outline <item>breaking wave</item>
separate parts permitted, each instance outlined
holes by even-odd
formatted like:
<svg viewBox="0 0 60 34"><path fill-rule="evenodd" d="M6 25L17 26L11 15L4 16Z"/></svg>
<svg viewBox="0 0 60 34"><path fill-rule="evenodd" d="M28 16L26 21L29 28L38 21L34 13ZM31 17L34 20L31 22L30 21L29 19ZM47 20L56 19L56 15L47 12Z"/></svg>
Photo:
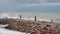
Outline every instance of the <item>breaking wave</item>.
<svg viewBox="0 0 60 34"><path fill-rule="evenodd" d="M10 18L16 18L18 17L13 17L6 13L2 13L0 16L0 18L7 18L5 17Z"/></svg>
<svg viewBox="0 0 60 34"><path fill-rule="evenodd" d="M19 19L19 15L18 14L15 14L14 16L13 14L9 14L9 13L2 13L2 14L0 14L0 18L6 18L7 17L7 18L14 18L14 19ZM40 21L48 21L49 23L52 20L48 18L48 19L44 19L44 18L37 18L37 20L40 20ZM30 18L25 18L25 17L22 17L22 19L25 19L25 20L34 20L34 18L30 17ZM56 21L56 22L59 21L60 22L60 19L56 19L54 21ZM22 15L25 16L25 15ZM13 16L12 16L13 15Z"/></svg>

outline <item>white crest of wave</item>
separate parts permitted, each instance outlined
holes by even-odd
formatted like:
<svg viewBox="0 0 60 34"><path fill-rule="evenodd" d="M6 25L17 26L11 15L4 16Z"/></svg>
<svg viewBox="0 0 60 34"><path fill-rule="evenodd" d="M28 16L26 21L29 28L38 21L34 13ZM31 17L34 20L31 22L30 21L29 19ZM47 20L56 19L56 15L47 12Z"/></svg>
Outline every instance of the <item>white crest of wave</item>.
<svg viewBox="0 0 60 34"><path fill-rule="evenodd" d="M6 13L2 13L4 14L1 14L0 18L5 18L6 17L10 18L10 16Z"/></svg>
<svg viewBox="0 0 60 34"><path fill-rule="evenodd" d="M0 16L0 18L7 18L5 17L10 18L18 18L16 17L12 17L7 13L2 13Z"/></svg>
<svg viewBox="0 0 60 34"><path fill-rule="evenodd" d="M5 28L0 28L0 34L27 34L23 32L21 32L11 30L3 29ZM29 32L28 34L30 34Z"/></svg>
<svg viewBox="0 0 60 34"><path fill-rule="evenodd" d="M0 18L7 18L5 17L9 18L20 19L16 16L18 15L16 15L12 17L10 14L6 13L2 13L0 16ZM27 20L34 20L34 18L30 17L32 18L27 18L23 17L22 19ZM50 23L50 20L46 19L41 19L37 18L37 20L44 21L49 21Z"/></svg>

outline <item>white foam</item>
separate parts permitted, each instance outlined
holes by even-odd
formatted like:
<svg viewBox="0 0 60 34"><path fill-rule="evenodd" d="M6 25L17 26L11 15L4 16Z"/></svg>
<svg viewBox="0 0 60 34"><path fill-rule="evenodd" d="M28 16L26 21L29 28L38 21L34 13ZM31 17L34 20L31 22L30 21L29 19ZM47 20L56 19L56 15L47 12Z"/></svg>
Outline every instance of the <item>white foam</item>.
<svg viewBox="0 0 60 34"><path fill-rule="evenodd" d="M3 25L1 24L0 23L0 28L2 28L10 25L7 24Z"/></svg>
<svg viewBox="0 0 60 34"><path fill-rule="evenodd" d="M50 22L52 20L46 19L41 18L43 19L41 19L37 18L37 21L46 21ZM21 19L28 20L33 20L34 22L34 18L23 18Z"/></svg>
<svg viewBox="0 0 60 34"><path fill-rule="evenodd" d="M5 28L0 28L0 34L26 34L26 33L15 31L4 29ZM29 33L28 32L28 34L29 34Z"/></svg>
<svg viewBox="0 0 60 34"><path fill-rule="evenodd" d="M10 17L9 18L11 17L6 13L2 13L4 14L1 14L0 18Z"/></svg>
<svg viewBox="0 0 60 34"><path fill-rule="evenodd" d="M7 18L5 17L9 18L20 19L18 17L14 16L13 17L11 16L7 13L2 13L0 17L1 18ZM46 19L41 19L37 18L37 20L44 21L49 21L50 23L50 20ZM34 18L24 18L26 17L22 18L22 19L29 20L34 20Z"/></svg>
<svg viewBox="0 0 60 34"><path fill-rule="evenodd" d="M4 27L8 26L8 24L4 25L1 25L0 23L0 34L27 34L23 32L21 32L10 30L3 28ZM28 34L29 34L29 33L28 32Z"/></svg>
<svg viewBox="0 0 60 34"><path fill-rule="evenodd" d="M12 17L8 14L6 13L2 13L0 17L1 18L7 18L5 17L10 18L12 18L16 19L18 17Z"/></svg>

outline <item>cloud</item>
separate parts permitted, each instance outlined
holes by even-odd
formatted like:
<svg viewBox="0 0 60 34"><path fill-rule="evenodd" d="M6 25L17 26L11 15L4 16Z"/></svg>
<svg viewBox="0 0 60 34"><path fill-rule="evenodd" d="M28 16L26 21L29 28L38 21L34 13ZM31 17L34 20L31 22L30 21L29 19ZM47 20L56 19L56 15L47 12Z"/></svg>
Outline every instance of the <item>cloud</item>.
<svg viewBox="0 0 60 34"><path fill-rule="evenodd" d="M60 0L47 0L48 3L56 3L60 2Z"/></svg>
<svg viewBox="0 0 60 34"><path fill-rule="evenodd" d="M22 7L28 7L39 6L60 6L60 0L20 0L19 6ZM17 0L17 2L18 2L18 1Z"/></svg>
<svg viewBox="0 0 60 34"><path fill-rule="evenodd" d="M36 0L9 0L15 3L21 4L22 3L40 3Z"/></svg>
<svg viewBox="0 0 60 34"><path fill-rule="evenodd" d="M38 6L53 6L60 5L60 0L0 0L0 7L15 7L13 6L17 7L15 6L21 7L25 7L23 6L27 7Z"/></svg>
<svg viewBox="0 0 60 34"><path fill-rule="evenodd" d="M5 11L10 10L8 11L13 10L17 10L19 8L28 8L38 6L43 8L44 7L49 7L47 8L52 7L54 8L54 6L59 6L60 8L60 0L0 0L0 10L4 10ZM39 9L40 9L40 8L39 7Z"/></svg>

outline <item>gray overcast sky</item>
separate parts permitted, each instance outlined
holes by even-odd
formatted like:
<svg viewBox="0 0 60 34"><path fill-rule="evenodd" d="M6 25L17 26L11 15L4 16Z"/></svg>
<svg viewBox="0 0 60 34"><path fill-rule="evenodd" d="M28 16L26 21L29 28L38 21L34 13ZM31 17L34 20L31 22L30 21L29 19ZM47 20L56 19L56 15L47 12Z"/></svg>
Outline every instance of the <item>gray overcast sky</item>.
<svg viewBox="0 0 60 34"><path fill-rule="evenodd" d="M34 11L32 12L36 11L40 12L44 11L42 12L47 11L48 12L52 11L55 12L53 11L60 12L60 0L0 0L0 11L18 11L16 10L21 11L21 7L23 10L24 11ZM20 9L19 10L19 8L20 8Z"/></svg>

